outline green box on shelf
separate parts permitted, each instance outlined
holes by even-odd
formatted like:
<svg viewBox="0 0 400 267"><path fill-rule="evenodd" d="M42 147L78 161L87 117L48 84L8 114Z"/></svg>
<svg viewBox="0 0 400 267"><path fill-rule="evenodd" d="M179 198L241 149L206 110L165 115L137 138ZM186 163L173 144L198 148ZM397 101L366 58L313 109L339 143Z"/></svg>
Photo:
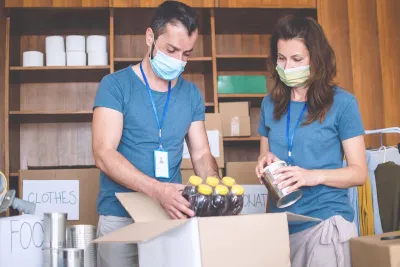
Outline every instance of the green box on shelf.
<svg viewBox="0 0 400 267"><path fill-rule="evenodd" d="M221 94L266 94L267 90L266 76L260 75L231 75L227 76L218 76L218 93Z"/></svg>

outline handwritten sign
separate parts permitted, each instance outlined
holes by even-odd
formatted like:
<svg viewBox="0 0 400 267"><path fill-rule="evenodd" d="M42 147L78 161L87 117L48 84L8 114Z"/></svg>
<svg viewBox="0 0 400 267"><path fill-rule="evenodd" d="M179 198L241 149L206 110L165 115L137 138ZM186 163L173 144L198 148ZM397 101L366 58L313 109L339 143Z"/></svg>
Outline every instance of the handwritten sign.
<svg viewBox="0 0 400 267"><path fill-rule="evenodd" d="M263 185L242 185L244 188L244 206L242 211L241 214L255 214L264 213L266 212L267 196L268 192L265 186Z"/></svg>
<svg viewBox="0 0 400 267"><path fill-rule="evenodd" d="M44 235L43 218L41 217L30 215L24 215L20 216L8 217L0 219L0 266L5 266L22 267L29 266L36 267L43 266L43 258L42 248L44 240Z"/></svg>
<svg viewBox="0 0 400 267"><path fill-rule="evenodd" d="M79 180L23 180L23 199L32 202L36 203L36 214L51 212L62 212L67 213L67 220L79 220Z"/></svg>
<svg viewBox="0 0 400 267"><path fill-rule="evenodd" d="M211 154L215 157L220 157L220 140L219 131L217 130L208 130L207 132L208 140L210 148ZM185 139L184 141L183 158L186 159L190 159L190 155L186 141Z"/></svg>

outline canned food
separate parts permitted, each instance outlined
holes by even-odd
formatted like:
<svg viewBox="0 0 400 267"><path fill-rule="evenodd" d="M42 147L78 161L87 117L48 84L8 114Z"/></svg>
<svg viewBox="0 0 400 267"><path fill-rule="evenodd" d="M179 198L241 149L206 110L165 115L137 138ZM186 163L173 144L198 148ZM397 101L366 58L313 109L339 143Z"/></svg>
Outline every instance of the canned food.
<svg viewBox="0 0 400 267"><path fill-rule="evenodd" d="M293 204L302 197L302 190L298 189L292 192L288 193L290 186L282 189L278 188L281 183L277 184L274 184L274 181L279 178L281 174L272 175L272 173L278 169L287 166L286 161L277 161L264 168L264 172L261 178L264 184L267 188L278 208L284 208L289 206Z"/></svg>

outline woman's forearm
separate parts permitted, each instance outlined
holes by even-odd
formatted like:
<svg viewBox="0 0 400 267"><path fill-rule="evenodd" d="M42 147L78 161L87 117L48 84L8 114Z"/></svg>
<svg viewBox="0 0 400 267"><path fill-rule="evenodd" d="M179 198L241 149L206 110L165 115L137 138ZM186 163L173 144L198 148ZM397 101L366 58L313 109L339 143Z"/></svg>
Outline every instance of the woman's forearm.
<svg viewBox="0 0 400 267"><path fill-rule="evenodd" d="M350 188L350 187L363 185L366 181L368 174L367 168L363 168L356 165L343 168L331 170L312 170L311 172L316 176L319 181L319 184L325 184L323 185L339 188Z"/></svg>

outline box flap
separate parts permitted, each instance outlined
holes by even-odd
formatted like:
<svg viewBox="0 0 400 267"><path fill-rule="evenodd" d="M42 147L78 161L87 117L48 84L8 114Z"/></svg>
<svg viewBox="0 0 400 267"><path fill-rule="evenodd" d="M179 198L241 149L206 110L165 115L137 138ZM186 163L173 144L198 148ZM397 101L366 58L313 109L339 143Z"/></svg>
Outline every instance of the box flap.
<svg viewBox="0 0 400 267"><path fill-rule="evenodd" d="M290 221L314 221L319 222L323 221L321 219L307 216L300 215L289 212L286 212L287 216L287 220Z"/></svg>
<svg viewBox="0 0 400 267"><path fill-rule="evenodd" d="M136 222L144 222L164 220L170 220L172 219L169 215L159 203L148 196L142 193L135 192L137 193L116 193L116 195L119 200L134 220Z"/></svg>
<svg viewBox="0 0 400 267"><path fill-rule="evenodd" d="M282 213L276 213L274 214L264 214L218 217L199 218L200 239L201 245L203 267L218 267L222 266L239 267L247 266L251 267L280 266L290 266L290 255L287 216Z"/></svg>
<svg viewBox="0 0 400 267"><path fill-rule="evenodd" d="M187 222L189 220L164 220L162 221L142 222L134 223L125 227L115 231L105 236L99 238L94 241L96 243L138 243L150 240Z"/></svg>

